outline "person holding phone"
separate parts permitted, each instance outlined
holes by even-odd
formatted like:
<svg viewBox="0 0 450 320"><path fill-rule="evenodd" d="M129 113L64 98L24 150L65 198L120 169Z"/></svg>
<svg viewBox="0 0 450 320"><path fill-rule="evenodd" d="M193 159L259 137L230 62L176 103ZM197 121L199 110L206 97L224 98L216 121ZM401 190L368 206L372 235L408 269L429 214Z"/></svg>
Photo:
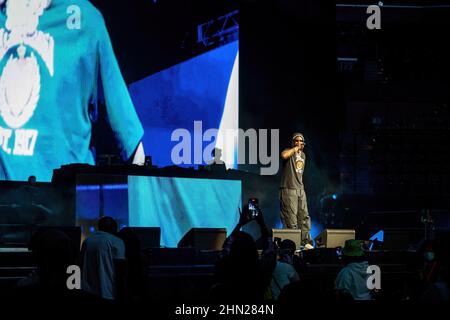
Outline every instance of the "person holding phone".
<svg viewBox="0 0 450 320"><path fill-rule="evenodd" d="M242 212L239 208L240 217L237 224L225 241L216 262L215 271L216 284L211 289L210 296L211 302L219 303L230 302L248 302L261 303L271 298L267 296L270 289L271 278L276 265L276 252L273 244L271 231L265 223L262 211L257 204L257 198L251 198L248 206L243 206ZM261 254L258 253L256 242L250 234L240 230L240 229L251 221L256 221L260 229L261 235L261 240L263 249Z"/></svg>
<svg viewBox="0 0 450 320"><path fill-rule="evenodd" d="M282 151L281 156L284 165L282 173L280 192L280 196L281 218L284 228L289 229L301 229L302 244L306 250L312 248L310 235L311 225L310 217L308 212L306 195L303 182L303 174L305 166L306 158L304 151L305 141L303 134L299 133L294 133L292 137L292 147Z"/></svg>

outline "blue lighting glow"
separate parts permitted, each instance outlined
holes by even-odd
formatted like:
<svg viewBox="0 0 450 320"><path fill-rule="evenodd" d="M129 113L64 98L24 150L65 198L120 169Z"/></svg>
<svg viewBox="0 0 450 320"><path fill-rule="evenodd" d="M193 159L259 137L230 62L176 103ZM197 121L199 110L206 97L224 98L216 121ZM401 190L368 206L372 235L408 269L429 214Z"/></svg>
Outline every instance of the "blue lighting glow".
<svg viewBox="0 0 450 320"><path fill-rule="evenodd" d="M273 228L278 229L282 229L283 227L282 221L279 219L276 223L275 227Z"/></svg>
<svg viewBox="0 0 450 320"><path fill-rule="evenodd" d="M316 237L323 231L324 227L323 225L317 222L313 221L312 220L311 232L310 230L311 238L314 239Z"/></svg>
<svg viewBox="0 0 450 320"><path fill-rule="evenodd" d="M375 241L376 240L380 242L383 242L384 240L384 232L385 231L381 230L379 231L370 238L371 241Z"/></svg>
<svg viewBox="0 0 450 320"><path fill-rule="evenodd" d="M127 184L109 184L107 185L102 185L102 189L105 190L127 190L128 188ZM80 185L76 186L76 191L96 191L100 190L100 185Z"/></svg>

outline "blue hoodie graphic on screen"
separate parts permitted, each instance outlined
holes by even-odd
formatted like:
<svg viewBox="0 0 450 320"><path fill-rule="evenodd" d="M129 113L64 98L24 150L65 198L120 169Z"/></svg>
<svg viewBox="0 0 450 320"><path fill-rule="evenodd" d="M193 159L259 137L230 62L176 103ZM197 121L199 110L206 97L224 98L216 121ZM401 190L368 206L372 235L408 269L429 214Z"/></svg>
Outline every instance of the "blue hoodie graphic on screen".
<svg viewBox="0 0 450 320"><path fill-rule="evenodd" d="M72 163L95 163L90 147L92 123L91 115L97 105L98 89L102 87L106 106L106 112L123 158L127 159L131 156L143 135L143 130L120 72L103 19L99 11L87 1L52 0L39 0L35 1L7 1L0 15L0 179L17 180L26 180L28 176L35 175L39 181L51 181L52 171L62 165ZM68 14L67 8L75 4L80 8L81 16L80 29L70 29L67 25Z"/></svg>

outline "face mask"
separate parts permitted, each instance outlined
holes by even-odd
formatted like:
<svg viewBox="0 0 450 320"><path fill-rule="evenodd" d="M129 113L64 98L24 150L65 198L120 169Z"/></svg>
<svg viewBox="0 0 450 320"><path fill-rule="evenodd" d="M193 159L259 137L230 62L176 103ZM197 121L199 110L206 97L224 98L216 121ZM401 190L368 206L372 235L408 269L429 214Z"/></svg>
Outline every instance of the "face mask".
<svg viewBox="0 0 450 320"><path fill-rule="evenodd" d="M433 261L434 259L434 252L430 251L426 251L424 254L424 259L429 262Z"/></svg>

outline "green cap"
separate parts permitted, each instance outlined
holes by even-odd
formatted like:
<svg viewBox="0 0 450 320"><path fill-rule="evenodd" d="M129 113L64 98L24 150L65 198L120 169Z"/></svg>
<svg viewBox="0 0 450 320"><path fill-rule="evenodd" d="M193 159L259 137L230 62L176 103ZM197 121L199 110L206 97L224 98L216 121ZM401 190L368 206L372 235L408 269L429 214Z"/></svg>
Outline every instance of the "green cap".
<svg viewBox="0 0 450 320"><path fill-rule="evenodd" d="M343 249L342 253L344 256L355 257L361 257L365 255L365 254L362 248L362 242L361 240L357 240L351 239L353 240L347 240Z"/></svg>

